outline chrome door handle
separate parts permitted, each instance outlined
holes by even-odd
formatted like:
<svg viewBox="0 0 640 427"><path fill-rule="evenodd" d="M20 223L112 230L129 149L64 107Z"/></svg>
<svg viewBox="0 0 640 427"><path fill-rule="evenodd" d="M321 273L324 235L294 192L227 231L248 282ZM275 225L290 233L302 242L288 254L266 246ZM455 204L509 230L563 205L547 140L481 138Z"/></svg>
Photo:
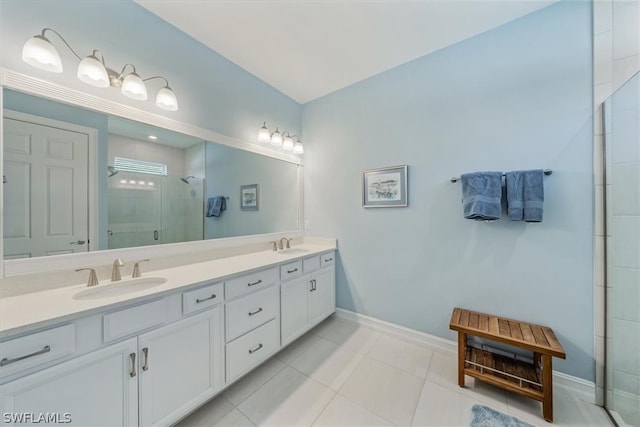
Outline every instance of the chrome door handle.
<svg viewBox="0 0 640 427"><path fill-rule="evenodd" d="M146 371L149 369L148 362L148 348L144 347L142 350L144 358L144 363L141 370Z"/></svg>
<svg viewBox="0 0 640 427"><path fill-rule="evenodd" d="M71 242L68 244L72 245L76 244L79 245L83 245L87 242L84 240L78 240L76 241Z"/></svg>
<svg viewBox="0 0 640 427"><path fill-rule="evenodd" d="M252 349L249 349L249 354L252 354L257 351L261 349L262 347L263 349L263 344L259 344L258 346Z"/></svg>
<svg viewBox="0 0 640 427"><path fill-rule="evenodd" d="M135 364L136 353L130 353L131 365L130 377L132 377L132 378L136 376L136 362Z"/></svg>
<svg viewBox="0 0 640 427"><path fill-rule="evenodd" d="M290 274L298 271L298 268L294 268L293 270L287 270L287 273Z"/></svg>
<svg viewBox="0 0 640 427"><path fill-rule="evenodd" d="M154 240L156 240L156 242L159 238L159 234L158 230L154 230Z"/></svg>
<svg viewBox="0 0 640 427"><path fill-rule="evenodd" d="M200 299L196 299L196 303L200 303L209 300L214 299L216 298L216 294L212 294L211 296L206 298Z"/></svg>
<svg viewBox="0 0 640 427"><path fill-rule="evenodd" d="M246 284L249 286L254 286L262 283L262 280L258 280L258 281L251 283Z"/></svg>
<svg viewBox="0 0 640 427"><path fill-rule="evenodd" d="M0 367L8 365L25 359L50 352L51 349L49 345L45 345L44 348L38 351L22 356L11 359L7 358L6 357L1 360L0 361Z"/></svg>
<svg viewBox="0 0 640 427"><path fill-rule="evenodd" d="M333 260L333 258L327 258L323 261L328 262L334 261Z"/></svg>
<svg viewBox="0 0 640 427"><path fill-rule="evenodd" d="M263 308L261 307L255 311L251 312L248 313L249 316L252 316L257 314L263 311Z"/></svg>

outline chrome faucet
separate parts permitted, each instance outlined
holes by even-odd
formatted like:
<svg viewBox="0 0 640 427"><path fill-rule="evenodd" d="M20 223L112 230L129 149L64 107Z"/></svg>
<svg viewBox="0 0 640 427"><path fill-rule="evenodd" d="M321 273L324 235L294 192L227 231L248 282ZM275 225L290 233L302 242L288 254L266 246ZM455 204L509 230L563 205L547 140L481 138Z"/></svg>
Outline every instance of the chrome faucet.
<svg viewBox="0 0 640 427"><path fill-rule="evenodd" d="M285 237L282 237L280 240L279 245L279 249L281 250L285 249L285 246L283 245L283 241L286 242L286 249L289 249L290 247L290 241L293 239L289 239Z"/></svg>
<svg viewBox="0 0 640 427"><path fill-rule="evenodd" d="M86 270L90 271L87 283L87 287L90 287L95 286L99 284L99 282L97 278L95 270L91 268L82 268L80 269L76 269L75 271L77 272Z"/></svg>
<svg viewBox="0 0 640 427"><path fill-rule="evenodd" d="M122 267L125 265L121 259L120 258L116 258L113 263L112 269L111 280L112 282L116 281L120 281L121 279L120 267Z"/></svg>
<svg viewBox="0 0 640 427"><path fill-rule="evenodd" d="M148 259L145 259L135 262L132 275L132 278L137 278L141 277L141 273L139 268L139 264L142 262L147 262L150 260Z"/></svg>
<svg viewBox="0 0 640 427"><path fill-rule="evenodd" d="M276 251L278 250L278 246L276 241L270 241L269 243L273 244L272 245L272 251Z"/></svg>

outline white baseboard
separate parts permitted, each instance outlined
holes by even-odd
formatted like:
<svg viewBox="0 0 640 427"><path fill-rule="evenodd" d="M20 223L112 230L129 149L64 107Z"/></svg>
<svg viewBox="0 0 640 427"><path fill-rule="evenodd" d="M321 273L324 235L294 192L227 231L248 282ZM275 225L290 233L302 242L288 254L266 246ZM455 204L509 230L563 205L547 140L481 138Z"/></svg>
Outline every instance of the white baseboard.
<svg viewBox="0 0 640 427"><path fill-rule="evenodd" d="M428 346L436 351L452 354L457 354L457 343L453 341L422 332L391 323L372 317L356 313L348 310L337 308L336 311L337 316L380 331L393 336L422 345ZM580 378L556 371L554 371L554 389L559 388L588 403L596 404L596 390L595 383Z"/></svg>

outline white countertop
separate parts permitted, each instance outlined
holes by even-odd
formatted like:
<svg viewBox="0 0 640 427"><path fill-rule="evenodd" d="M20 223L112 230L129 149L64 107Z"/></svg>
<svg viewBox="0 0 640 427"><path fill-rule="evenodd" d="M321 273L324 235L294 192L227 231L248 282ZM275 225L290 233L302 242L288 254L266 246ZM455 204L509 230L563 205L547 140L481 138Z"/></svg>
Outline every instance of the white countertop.
<svg viewBox="0 0 640 427"><path fill-rule="evenodd" d="M336 249L335 244L304 244L293 246L291 252L282 252L266 251L224 258L144 273L142 277L164 277L166 282L155 287L125 294L93 299L74 299L74 295L81 291L88 289L86 285L76 285L0 299L0 338L4 338L98 312L108 310L152 297L164 295L184 287L223 280L227 277L330 251ZM109 279L101 282L98 286L110 283Z"/></svg>

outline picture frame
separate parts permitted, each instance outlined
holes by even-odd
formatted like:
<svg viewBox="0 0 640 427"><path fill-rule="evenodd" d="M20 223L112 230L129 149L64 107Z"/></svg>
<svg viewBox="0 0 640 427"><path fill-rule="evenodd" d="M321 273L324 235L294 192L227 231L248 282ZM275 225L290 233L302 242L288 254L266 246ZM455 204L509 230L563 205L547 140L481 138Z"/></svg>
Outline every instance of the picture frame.
<svg viewBox="0 0 640 427"><path fill-rule="evenodd" d="M240 209L246 211L259 211L259 188L258 184L250 184L248 185L240 185Z"/></svg>
<svg viewBox="0 0 640 427"><path fill-rule="evenodd" d="M362 171L362 208L408 207L408 190L407 183L408 169L407 165L400 165L388 167L365 170Z"/></svg>

